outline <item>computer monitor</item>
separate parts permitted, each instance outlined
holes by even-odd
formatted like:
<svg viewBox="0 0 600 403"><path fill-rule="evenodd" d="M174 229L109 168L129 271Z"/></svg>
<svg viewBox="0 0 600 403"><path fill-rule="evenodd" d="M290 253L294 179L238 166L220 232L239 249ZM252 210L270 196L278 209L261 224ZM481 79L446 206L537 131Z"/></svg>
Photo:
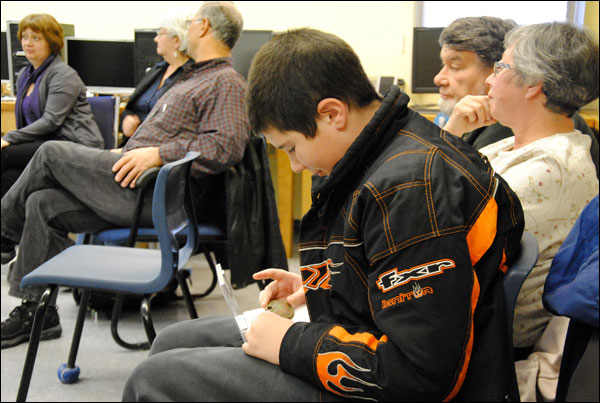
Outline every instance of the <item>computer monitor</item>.
<svg viewBox="0 0 600 403"><path fill-rule="evenodd" d="M68 36L65 40L65 55L68 65L75 69L90 92L112 94L127 94L132 92L135 86L134 77L134 43L130 40L107 40L85 39Z"/></svg>
<svg viewBox="0 0 600 403"><path fill-rule="evenodd" d="M8 56L7 37L6 32L2 30L1 35L1 81L9 81L10 79L8 63Z"/></svg>
<svg viewBox="0 0 600 403"><path fill-rule="evenodd" d="M232 50L233 58L233 68L245 78L247 77L250 66L254 56L261 46L272 39L273 31L267 30L243 30L240 37Z"/></svg>
<svg viewBox="0 0 600 403"><path fill-rule="evenodd" d="M391 87L394 85L398 85L398 81L397 77L391 76L378 76L376 85L376 89L378 93L382 96L384 96L389 89Z"/></svg>
<svg viewBox="0 0 600 403"><path fill-rule="evenodd" d="M433 79L437 75L441 68L440 55L441 48L438 42L439 36L444 28L438 28L414 27L413 46L412 84L412 93L439 93L439 88L434 84Z"/></svg>
<svg viewBox="0 0 600 403"><path fill-rule="evenodd" d="M156 63L164 59L160 56L156 52L157 48L157 44L153 41L159 29L134 29L134 79L136 87L149 69Z"/></svg>

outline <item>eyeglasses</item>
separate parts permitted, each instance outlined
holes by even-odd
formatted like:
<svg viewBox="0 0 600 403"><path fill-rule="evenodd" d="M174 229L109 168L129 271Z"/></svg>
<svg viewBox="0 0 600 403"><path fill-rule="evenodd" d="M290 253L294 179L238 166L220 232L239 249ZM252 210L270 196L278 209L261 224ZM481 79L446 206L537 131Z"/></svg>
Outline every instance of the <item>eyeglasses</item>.
<svg viewBox="0 0 600 403"><path fill-rule="evenodd" d="M509 69L514 67L509 64L499 62L495 62L494 64L494 68L493 73L494 73L494 77L496 77L498 73L502 71L504 69Z"/></svg>
<svg viewBox="0 0 600 403"><path fill-rule="evenodd" d="M199 19L195 19L187 20L185 21L187 26L189 27L192 23L197 21L198 22L202 21L203 18L197 18Z"/></svg>

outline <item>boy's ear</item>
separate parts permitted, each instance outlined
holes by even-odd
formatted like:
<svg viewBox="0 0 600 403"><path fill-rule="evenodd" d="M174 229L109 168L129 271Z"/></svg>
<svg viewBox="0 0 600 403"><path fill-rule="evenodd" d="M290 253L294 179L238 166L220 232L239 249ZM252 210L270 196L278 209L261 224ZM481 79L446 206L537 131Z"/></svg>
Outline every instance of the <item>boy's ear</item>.
<svg viewBox="0 0 600 403"><path fill-rule="evenodd" d="M323 98L317 106L318 119L323 121L323 123L330 124L338 130L342 130L346 127L348 116L348 105L336 98Z"/></svg>

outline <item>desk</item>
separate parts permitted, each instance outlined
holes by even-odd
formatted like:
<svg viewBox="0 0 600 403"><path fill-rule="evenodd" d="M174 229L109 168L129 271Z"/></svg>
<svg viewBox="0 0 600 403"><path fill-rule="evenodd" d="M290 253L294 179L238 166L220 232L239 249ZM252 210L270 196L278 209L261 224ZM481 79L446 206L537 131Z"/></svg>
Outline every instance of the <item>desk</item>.
<svg viewBox="0 0 600 403"><path fill-rule="evenodd" d="M15 101L1 101L1 129L2 135L8 132L16 129L15 116Z"/></svg>

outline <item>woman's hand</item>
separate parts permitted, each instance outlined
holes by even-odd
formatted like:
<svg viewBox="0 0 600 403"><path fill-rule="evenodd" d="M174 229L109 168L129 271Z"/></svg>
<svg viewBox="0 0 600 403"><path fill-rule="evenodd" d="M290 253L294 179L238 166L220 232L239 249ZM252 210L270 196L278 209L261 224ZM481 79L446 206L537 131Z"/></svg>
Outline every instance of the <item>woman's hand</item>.
<svg viewBox="0 0 600 403"><path fill-rule="evenodd" d="M10 145L12 143L10 143L3 139L1 139L1 147L0 149L2 149Z"/></svg>
<svg viewBox="0 0 600 403"><path fill-rule="evenodd" d="M131 137L141 123L141 122L140 118L136 115L132 114L133 115L128 115L123 119L122 124L122 130L123 134L127 137Z"/></svg>
<svg viewBox="0 0 600 403"><path fill-rule="evenodd" d="M456 136L461 137L466 133L474 130L480 127L488 126L497 122L491 115L489 100L488 96L475 96L469 95L462 98L456 105L449 119L443 129Z"/></svg>
<svg viewBox="0 0 600 403"><path fill-rule="evenodd" d="M256 273L252 277L256 280L265 280L269 279L274 280L266 286L264 290L259 293L259 301L264 309L271 300L285 298L290 305L296 307L305 303L305 297L302 282L301 275L278 269L267 269Z"/></svg>

